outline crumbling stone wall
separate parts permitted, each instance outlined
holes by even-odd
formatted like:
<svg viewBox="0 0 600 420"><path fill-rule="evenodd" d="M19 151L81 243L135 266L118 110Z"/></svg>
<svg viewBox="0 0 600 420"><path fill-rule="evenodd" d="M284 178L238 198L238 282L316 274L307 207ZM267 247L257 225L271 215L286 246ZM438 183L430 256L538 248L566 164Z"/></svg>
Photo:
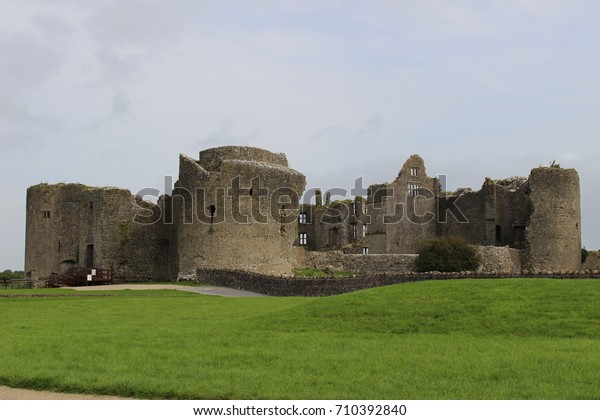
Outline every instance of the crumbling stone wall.
<svg viewBox="0 0 600 420"><path fill-rule="evenodd" d="M132 196L127 190L115 190L106 195L101 236L101 244L102 258L96 266L106 268L113 268L115 275L115 280L142 281L166 281L176 279L177 273L169 258L171 249L170 236L170 230L171 226L161 223L159 218L162 214L162 208L158 205L143 201L141 197Z"/></svg>
<svg viewBox="0 0 600 420"><path fill-rule="evenodd" d="M525 228L531 212L530 200L527 196L529 185L526 179L517 177L504 180L492 180L487 178L479 191L462 190L452 193L444 193L439 197L440 213L438 217L438 236L455 236L460 237L474 244L493 246L503 246L507 245L519 249L525 249Z"/></svg>
<svg viewBox="0 0 600 420"><path fill-rule="evenodd" d="M330 268L337 271L353 272L365 274L382 273L405 273L415 271L415 263L416 255L396 254L371 254L367 255L357 254L347 254L341 251L329 251L325 252L307 252L305 256L299 263L297 268L302 268L306 267L310 268L321 269Z"/></svg>
<svg viewBox="0 0 600 420"><path fill-rule="evenodd" d="M415 272L418 254L372 254L366 255L348 254L341 251L315 252L297 253L297 259L296 268L332 269L337 271L341 271L365 274L369 275L373 274L394 273L398 274ZM477 248L482 258L482 263L478 271L484 273L520 274L522 270L523 251L507 247L479 246Z"/></svg>
<svg viewBox="0 0 600 420"><path fill-rule="evenodd" d="M346 200L322 203L312 204L304 204L300 206L300 213L306 216L298 223L298 233L306 233L306 245L296 241L296 245L302 246L311 251L325 251L353 247L362 254L362 248L367 246L364 227L365 223L363 197L356 197L354 201Z"/></svg>
<svg viewBox="0 0 600 420"><path fill-rule="evenodd" d="M481 190L476 192L468 191L460 191L456 193L445 193L439 197L439 209L440 213L438 217L437 232L439 236L453 236L462 238L472 243L477 244L494 245L493 239L488 239L487 225L485 216L487 208L493 208L495 212L495 203L487 205L493 197L493 187L485 184Z"/></svg>
<svg viewBox="0 0 600 420"><path fill-rule="evenodd" d="M515 177L504 180L495 181L496 208L494 220L495 226L489 226L490 240L495 229L495 241L489 243L494 243L498 246L503 246L507 245L513 248L525 250L525 232L527 223L531 216L532 207L529 197L529 182L526 178Z"/></svg>
<svg viewBox="0 0 600 420"><path fill-rule="evenodd" d="M353 201L323 202L319 194L315 205L303 205L299 210L308 214L308 220L298 223L299 198L305 187L305 176L289 167L285 155L250 147L221 147L202 151L198 160L180 155L180 174L172 195L161 197L156 205L139 200L126 190L115 188L95 188L77 184L36 185L27 190L26 272L34 279L65 271L72 266L94 266L98 268L113 268L117 279L158 280L195 277L198 268L233 269L289 276L294 267L334 268L338 270L366 273L400 273L413 271L415 255L423 240L436 236L458 236L480 246L484 261L482 272L553 272L578 271L581 267L581 243L578 175L574 169L540 168L532 170L528 179L518 178L497 181L486 179L480 191L459 191L449 195L440 193L439 180L427 176L423 160L417 154L409 157L394 181L370 186L365 203L360 196ZM308 234L306 247L299 243L299 232ZM460 209L461 220L446 211ZM306 253L310 251L340 250L332 253ZM511 248L492 248L492 244Z"/></svg>
<svg viewBox="0 0 600 420"><path fill-rule="evenodd" d="M600 270L600 251L590 251L586 259L585 263L583 263L582 269L587 271L594 270Z"/></svg>
<svg viewBox="0 0 600 420"><path fill-rule="evenodd" d="M478 271L486 273L496 273L516 275L522 273L522 267L523 251L511 248L507 246L503 247L485 246L478 246L477 248L481 256L481 265Z"/></svg>
<svg viewBox="0 0 600 420"><path fill-rule="evenodd" d="M208 149L201 151L199 156L198 165L207 171L217 172L221 171L221 165L229 161L233 160L258 163L259 162L286 167L289 166L285 153L275 153L262 149L254 147L236 146L225 146Z"/></svg>

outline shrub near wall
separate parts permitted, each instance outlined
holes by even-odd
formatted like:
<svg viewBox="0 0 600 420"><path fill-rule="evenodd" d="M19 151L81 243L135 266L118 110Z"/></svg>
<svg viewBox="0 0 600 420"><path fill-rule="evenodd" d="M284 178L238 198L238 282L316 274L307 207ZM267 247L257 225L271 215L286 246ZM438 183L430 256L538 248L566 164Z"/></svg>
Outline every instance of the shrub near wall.
<svg viewBox="0 0 600 420"><path fill-rule="evenodd" d="M434 271L445 272L451 272L474 271L480 266L481 259L475 247L463 239L454 237L438 237L424 241L419 250L419 255L416 261L417 270L421 272L430 272Z"/></svg>

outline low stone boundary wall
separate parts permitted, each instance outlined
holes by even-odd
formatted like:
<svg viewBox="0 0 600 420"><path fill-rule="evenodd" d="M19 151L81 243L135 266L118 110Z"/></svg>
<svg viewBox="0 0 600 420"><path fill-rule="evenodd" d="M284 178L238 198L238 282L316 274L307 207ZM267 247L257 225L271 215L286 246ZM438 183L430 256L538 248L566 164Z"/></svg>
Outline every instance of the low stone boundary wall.
<svg viewBox="0 0 600 420"><path fill-rule="evenodd" d="M499 273L483 273L473 272L451 273L428 273L390 274L340 278L317 278L313 279L271 276L254 273L226 270L198 269L197 274L197 282L202 284L246 290L273 296L328 296L356 291L373 287L428 280L441 280L473 278L482 279L530 277L534 278L552 278L561 279L600 278L600 271L585 273L565 273L561 274L543 273L530 273L526 275L506 275Z"/></svg>
<svg viewBox="0 0 600 420"><path fill-rule="evenodd" d="M322 252L308 251L303 257L302 262L297 265L301 268L310 268L321 269L329 267L336 271L355 272L368 275L378 273L402 273L411 272L416 270L415 263L417 255L409 254L371 254L367 255L359 254L347 254L340 251L332 251Z"/></svg>
<svg viewBox="0 0 600 420"><path fill-rule="evenodd" d="M319 269L330 268L336 271L356 272L365 275L388 273L404 274L416 271L416 265L417 254L371 254L367 255L357 254L348 254L341 251L331 251L323 252L307 251L297 253L295 265L299 268L310 268ZM477 248L482 258L482 262L479 272L488 273L507 273L516 274L522 272L522 259L523 251L507 247L479 246Z"/></svg>
<svg viewBox="0 0 600 420"><path fill-rule="evenodd" d="M524 251L511 248L507 246L503 247L489 246L476 246L481 256L481 265L479 269L480 272L489 273L499 272L516 274L522 272L522 262Z"/></svg>
<svg viewBox="0 0 600 420"><path fill-rule="evenodd" d="M600 270L600 251L590 251L587 258L585 263L584 263L582 268L585 270Z"/></svg>

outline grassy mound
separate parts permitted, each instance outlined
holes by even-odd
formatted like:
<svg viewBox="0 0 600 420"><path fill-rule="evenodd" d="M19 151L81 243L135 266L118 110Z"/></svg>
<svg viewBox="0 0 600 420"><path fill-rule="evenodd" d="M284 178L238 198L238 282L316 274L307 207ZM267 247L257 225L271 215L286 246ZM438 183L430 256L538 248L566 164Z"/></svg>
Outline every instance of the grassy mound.
<svg viewBox="0 0 600 420"><path fill-rule="evenodd" d="M139 296L125 293L112 297L0 298L0 353L4 356L0 368L0 383L11 386L63 391L122 395L143 398L218 399L515 399L593 399L600 395L600 359L596 356L600 346L600 285L597 281L504 279L420 282L373 289L327 298L268 298L234 299L183 293Z"/></svg>

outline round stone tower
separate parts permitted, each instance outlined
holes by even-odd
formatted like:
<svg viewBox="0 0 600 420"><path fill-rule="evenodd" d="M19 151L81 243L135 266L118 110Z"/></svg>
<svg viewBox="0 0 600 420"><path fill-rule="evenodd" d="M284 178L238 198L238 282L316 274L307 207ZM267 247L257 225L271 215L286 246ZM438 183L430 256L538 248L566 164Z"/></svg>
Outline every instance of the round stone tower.
<svg viewBox="0 0 600 420"><path fill-rule="evenodd" d="M532 169L529 179L529 196L532 208L532 214L526 228L526 243L524 268L533 271L572 271L581 269L581 230L579 178L575 169L547 168Z"/></svg>
<svg viewBox="0 0 600 420"><path fill-rule="evenodd" d="M285 275L291 274L293 263L292 246L297 238L297 216L300 198L306 183L304 175L289 168L285 154L276 154L259 148L230 146L210 149L201 152L198 161L185 156L180 156L180 174L172 196L177 236L179 274L180 278L194 278L197 268L236 269L263 273Z"/></svg>

